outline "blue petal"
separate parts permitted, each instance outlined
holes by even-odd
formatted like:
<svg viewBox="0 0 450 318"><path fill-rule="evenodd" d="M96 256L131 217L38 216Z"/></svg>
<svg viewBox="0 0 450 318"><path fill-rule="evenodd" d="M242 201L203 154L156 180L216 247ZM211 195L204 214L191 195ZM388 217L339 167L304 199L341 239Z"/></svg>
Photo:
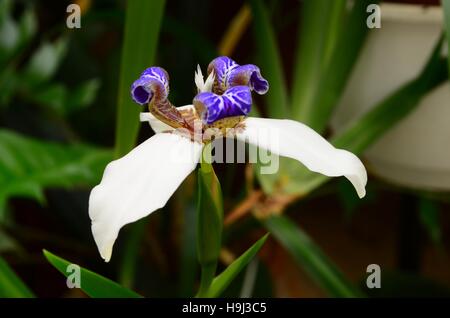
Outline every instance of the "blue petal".
<svg viewBox="0 0 450 318"><path fill-rule="evenodd" d="M218 120L228 117L239 116L245 116L250 112L252 101L250 88L246 86L236 86L229 89L222 95L218 95L214 93L206 92L198 94L194 99L193 103L202 120L206 124L211 124Z"/></svg>
<svg viewBox="0 0 450 318"><path fill-rule="evenodd" d="M169 93L169 78L167 72L163 69L159 67L150 67L145 70L141 75L131 86L131 95L134 101L139 104L142 105L148 104L153 98L155 95L157 99L166 99Z"/></svg>
<svg viewBox="0 0 450 318"><path fill-rule="evenodd" d="M224 56L215 58L209 65L208 68L208 76L213 70L215 74L215 79L214 83L213 92L218 94L222 94L228 88L229 88L228 84L228 80L230 72L235 68L239 66L237 63L228 57Z"/></svg>
<svg viewBox="0 0 450 318"><path fill-rule="evenodd" d="M269 85L268 81L261 76L260 69L256 65L250 64L237 67L232 70L229 75L228 82L229 87L240 85L247 85L253 90L257 93L261 95L267 93L268 89L269 89Z"/></svg>

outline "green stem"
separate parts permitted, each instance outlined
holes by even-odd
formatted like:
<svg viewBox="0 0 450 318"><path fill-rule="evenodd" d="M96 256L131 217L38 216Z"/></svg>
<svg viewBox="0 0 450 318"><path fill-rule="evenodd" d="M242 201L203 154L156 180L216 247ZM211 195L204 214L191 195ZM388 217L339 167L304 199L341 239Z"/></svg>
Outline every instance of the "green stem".
<svg viewBox="0 0 450 318"><path fill-rule="evenodd" d="M196 298L202 298L207 297L208 291L214 278L216 270L217 262L212 262L214 263L209 263L202 266L201 271L201 277L200 286L196 296Z"/></svg>
<svg viewBox="0 0 450 318"><path fill-rule="evenodd" d="M211 162L211 144L205 145L202 155L201 166L198 172L198 193L197 222L197 253L199 262L201 266L201 278L199 290L196 297L207 297L210 286L214 278L221 246L221 242L223 218L223 208L222 196L219 182L214 172Z"/></svg>

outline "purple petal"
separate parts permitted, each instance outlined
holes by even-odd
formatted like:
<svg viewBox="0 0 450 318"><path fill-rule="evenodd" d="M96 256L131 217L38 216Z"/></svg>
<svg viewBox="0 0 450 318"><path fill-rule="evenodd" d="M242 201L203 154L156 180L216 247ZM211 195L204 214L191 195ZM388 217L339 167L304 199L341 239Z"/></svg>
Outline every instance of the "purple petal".
<svg viewBox="0 0 450 318"><path fill-rule="evenodd" d="M218 120L228 117L239 116L245 116L250 112L252 101L250 89L246 86L236 86L229 89L221 96L213 93L208 92L200 93L195 97L193 102L194 106L201 117L203 122L207 124L211 124Z"/></svg>
<svg viewBox="0 0 450 318"><path fill-rule="evenodd" d="M268 91L269 87L268 81L261 76L260 69L256 65L250 64L245 65L241 66L235 68L230 72L228 82L229 87L240 85L247 85L253 90L259 94L264 94Z"/></svg>
<svg viewBox="0 0 450 318"><path fill-rule="evenodd" d="M229 58L225 56L215 58L209 65L208 68L208 76L213 70L215 74L215 79L213 87L213 92L218 94L222 94L228 87L228 80L230 72L235 68L239 66L236 62Z"/></svg>
<svg viewBox="0 0 450 318"><path fill-rule="evenodd" d="M159 67L151 67L146 69L136 81L132 84L131 89L131 95L134 101L139 104L142 105L148 104L152 99L155 95L159 99L166 99L169 93L169 78L167 72L163 69Z"/></svg>

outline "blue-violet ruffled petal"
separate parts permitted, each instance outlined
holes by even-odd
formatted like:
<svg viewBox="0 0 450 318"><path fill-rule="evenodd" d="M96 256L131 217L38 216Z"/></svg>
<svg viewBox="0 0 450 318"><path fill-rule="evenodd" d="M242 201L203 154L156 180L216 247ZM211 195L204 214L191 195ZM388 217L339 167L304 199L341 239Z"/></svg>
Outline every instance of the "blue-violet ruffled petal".
<svg viewBox="0 0 450 318"><path fill-rule="evenodd" d="M145 105L149 103L153 98L156 95L158 99L164 99L168 97L169 91L169 77L166 71L159 67L150 67L145 70L137 80L132 83L131 88L131 96L135 102L141 105Z"/></svg>
<svg viewBox="0 0 450 318"><path fill-rule="evenodd" d="M211 124L223 118L237 116L245 116L250 112L252 101L251 92L248 86L236 86L229 89L222 95L218 95L214 93L206 92L198 94L194 99L193 103L204 124Z"/></svg>

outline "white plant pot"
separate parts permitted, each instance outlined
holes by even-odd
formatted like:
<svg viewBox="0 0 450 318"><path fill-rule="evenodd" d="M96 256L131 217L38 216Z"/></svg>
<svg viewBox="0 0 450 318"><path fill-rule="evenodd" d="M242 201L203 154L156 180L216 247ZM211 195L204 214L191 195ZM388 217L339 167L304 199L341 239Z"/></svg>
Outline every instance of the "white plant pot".
<svg viewBox="0 0 450 318"><path fill-rule="evenodd" d="M381 28L371 30L342 98L333 116L331 124L334 131L340 131L350 122L363 114L376 104L408 81L416 77L424 66L442 31L443 15L441 7L426 7L414 5L403 5L383 4L381 8ZM371 171L376 175L396 184L412 188L441 191L450 190L450 83L446 82L435 89L425 97L414 111L383 136L365 152L364 157Z"/></svg>

